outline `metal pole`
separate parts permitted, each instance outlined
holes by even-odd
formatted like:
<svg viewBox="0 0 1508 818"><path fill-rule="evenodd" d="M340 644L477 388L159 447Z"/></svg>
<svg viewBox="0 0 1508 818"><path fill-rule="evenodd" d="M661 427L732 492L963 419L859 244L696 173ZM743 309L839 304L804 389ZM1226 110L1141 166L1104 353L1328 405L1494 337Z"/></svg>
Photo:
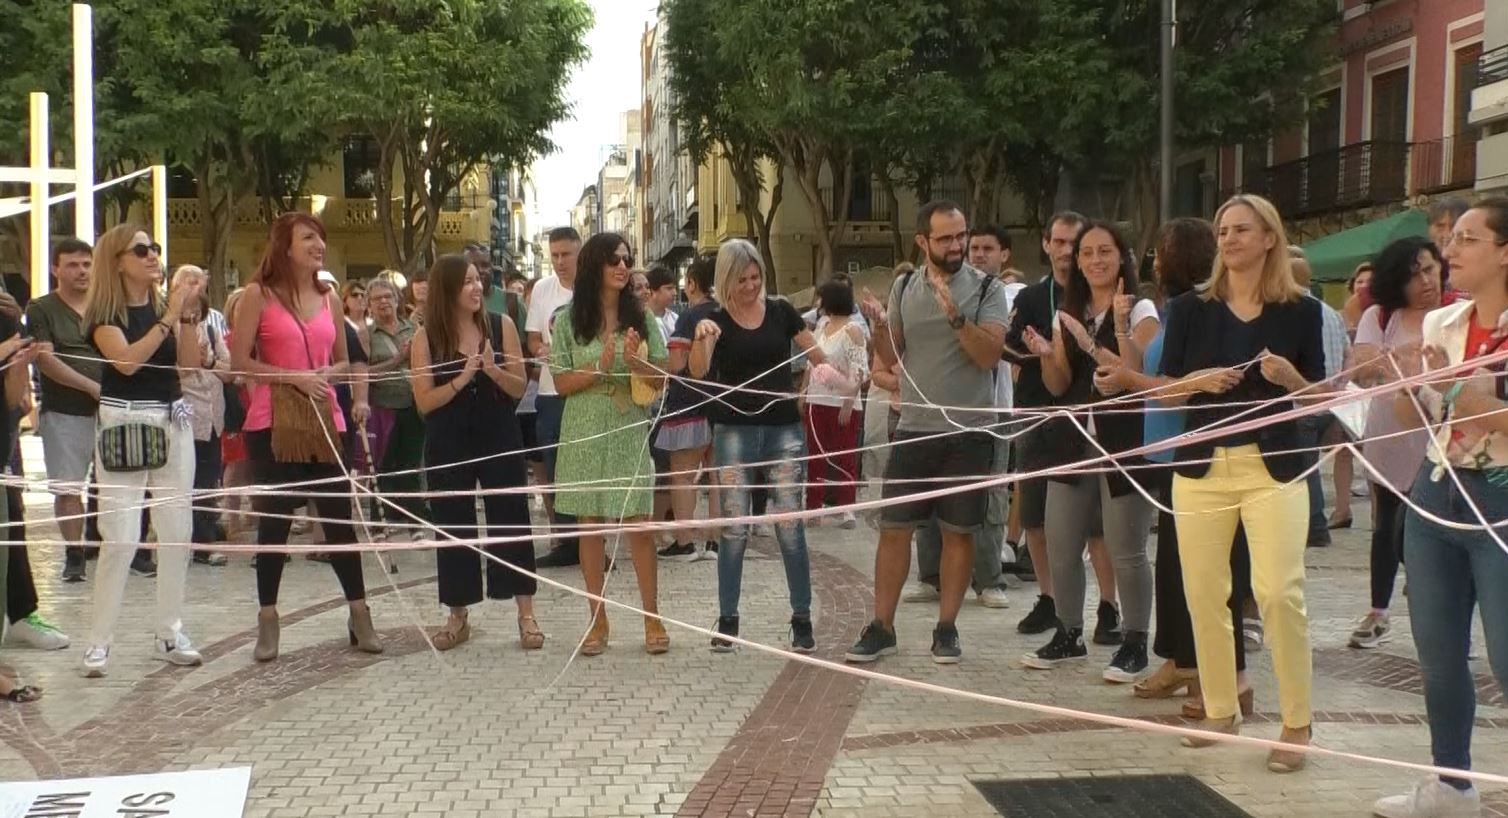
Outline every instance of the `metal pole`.
<svg viewBox="0 0 1508 818"><path fill-rule="evenodd" d="M92 245L95 239L94 156L93 42L92 37L92 6L80 3L72 5L74 151L76 196L74 201L76 237Z"/></svg>
<svg viewBox="0 0 1508 818"><path fill-rule="evenodd" d="M168 243L167 190L166 166L162 165L153 165L151 174L153 190L152 229L152 236L161 247L160 259L164 276L168 276L170 249Z"/></svg>
<svg viewBox="0 0 1508 818"><path fill-rule="evenodd" d="M49 111L48 94L41 92L32 92L29 97L30 139L30 289L33 299L48 292L50 229L48 204L50 167L49 154Z"/></svg>
<svg viewBox="0 0 1508 818"><path fill-rule="evenodd" d="M1161 0L1161 106L1159 188L1159 220L1164 223L1172 217L1172 203L1174 140L1174 36L1176 23L1175 0Z"/></svg>

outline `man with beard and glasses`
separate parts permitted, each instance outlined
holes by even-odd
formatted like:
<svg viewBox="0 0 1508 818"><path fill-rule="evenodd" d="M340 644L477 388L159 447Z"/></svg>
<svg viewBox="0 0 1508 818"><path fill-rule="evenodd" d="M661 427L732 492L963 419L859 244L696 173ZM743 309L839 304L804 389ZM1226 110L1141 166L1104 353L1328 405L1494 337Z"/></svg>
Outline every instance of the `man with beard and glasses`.
<svg viewBox="0 0 1508 818"><path fill-rule="evenodd" d="M899 501L884 507L876 559L875 617L845 656L850 662L869 662L896 651L895 612L910 566L910 543L914 529L935 515L941 534L939 621L933 633L932 659L939 664L956 664L962 655L955 621L971 578L974 550L972 532L986 520L987 492L980 487L928 499L902 499L924 492L977 482L991 475L993 440L982 428L995 423L993 375L1001 354L1008 314L1004 290L998 281L963 262L970 231L959 205L937 200L920 208L915 241L926 257L925 267L895 279L886 310L869 294L862 305L872 327L877 370L899 363L903 406L885 474L881 497Z"/></svg>

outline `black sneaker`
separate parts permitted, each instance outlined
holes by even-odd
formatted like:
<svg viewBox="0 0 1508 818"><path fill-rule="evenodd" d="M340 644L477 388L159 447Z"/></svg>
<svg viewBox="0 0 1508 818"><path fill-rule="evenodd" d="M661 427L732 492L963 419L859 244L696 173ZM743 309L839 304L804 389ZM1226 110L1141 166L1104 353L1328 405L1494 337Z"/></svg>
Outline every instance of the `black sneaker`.
<svg viewBox="0 0 1508 818"><path fill-rule="evenodd" d="M70 583L84 582L86 577L86 559L83 549L79 547L66 547L65 552L65 562L62 574L62 581Z"/></svg>
<svg viewBox="0 0 1508 818"><path fill-rule="evenodd" d="M672 542L672 544L660 550L657 555L662 559L680 562L688 562L695 561L698 557L698 552L695 546L691 544L682 544L678 542Z"/></svg>
<svg viewBox="0 0 1508 818"><path fill-rule="evenodd" d="M1148 666L1147 633L1138 631L1128 631L1122 644L1102 674L1105 681L1122 684L1134 684L1147 675Z"/></svg>
<svg viewBox="0 0 1508 818"><path fill-rule="evenodd" d="M1043 633L1056 626L1057 620L1054 601L1052 597L1045 595L1039 595L1037 602L1027 616L1019 622L1017 628L1019 634L1032 635Z"/></svg>
<svg viewBox="0 0 1508 818"><path fill-rule="evenodd" d="M962 653L959 640L959 635L955 625L950 623L939 623L934 629L931 651L933 662L939 664L959 664Z"/></svg>
<svg viewBox="0 0 1508 818"><path fill-rule="evenodd" d="M845 655L845 661L852 663L866 663L875 661L879 657L896 653L896 637L894 632L887 630L879 620L875 619L863 629L858 640Z"/></svg>
<svg viewBox="0 0 1508 818"><path fill-rule="evenodd" d="M570 567L579 565L579 553L577 548L566 546L556 546L536 561L536 567L545 568Z"/></svg>
<svg viewBox="0 0 1508 818"><path fill-rule="evenodd" d="M129 569L131 574L142 577L155 577L157 572L156 566L150 553L144 550L137 550L133 558Z"/></svg>
<svg viewBox="0 0 1508 818"><path fill-rule="evenodd" d="M716 626L716 631L720 634L732 636L737 636L739 631L739 617L719 617ZM730 641L714 637L710 644L712 652L726 653L735 651L735 645Z"/></svg>
<svg viewBox="0 0 1508 818"><path fill-rule="evenodd" d="M1023 656L1022 662L1025 667L1036 669L1051 669L1065 662L1081 660L1087 657L1087 648L1084 643L1082 629L1065 629L1060 625L1049 643L1036 651Z"/></svg>
<svg viewBox="0 0 1508 818"><path fill-rule="evenodd" d="M1094 644L1110 646L1122 644L1123 639L1121 629L1119 613L1115 605L1105 600L1101 600L1097 610L1097 622L1092 640Z"/></svg>
<svg viewBox="0 0 1508 818"><path fill-rule="evenodd" d="M815 644L812 621L809 616L793 616L790 621L791 639L791 647L794 652L805 654L810 654L815 650Z"/></svg>

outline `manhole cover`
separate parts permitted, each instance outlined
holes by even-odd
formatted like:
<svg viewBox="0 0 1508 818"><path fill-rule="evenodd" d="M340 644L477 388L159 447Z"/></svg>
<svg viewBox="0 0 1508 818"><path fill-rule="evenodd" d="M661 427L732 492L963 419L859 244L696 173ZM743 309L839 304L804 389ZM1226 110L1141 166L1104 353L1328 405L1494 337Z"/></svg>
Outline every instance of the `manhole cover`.
<svg viewBox="0 0 1508 818"><path fill-rule="evenodd" d="M1096 777L1032 780L994 780L973 782L985 799L1003 816L1010 818L1076 818L1081 815L1102 818L1250 818L1248 813L1240 809L1196 778L1185 775L1146 775L1142 776Z"/></svg>

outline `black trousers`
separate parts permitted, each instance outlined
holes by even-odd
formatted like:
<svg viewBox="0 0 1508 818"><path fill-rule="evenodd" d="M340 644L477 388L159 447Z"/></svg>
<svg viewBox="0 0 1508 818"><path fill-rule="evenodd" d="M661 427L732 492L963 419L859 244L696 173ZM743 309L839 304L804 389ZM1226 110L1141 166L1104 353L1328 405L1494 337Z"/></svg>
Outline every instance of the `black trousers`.
<svg viewBox="0 0 1508 818"><path fill-rule="evenodd" d="M6 607L7 618L13 623L21 621L38 609L39 601L31 570L27 545L21 544L7 548ZM8 514L5 539L19 543L26 543L26 531L21 487L9 485L6 489L7 496Z"/></svg>
<svg viewBox="0 0 1508 818"><path fill-rule="evenodd" d="M520 488L526 485L526 466L522 456L516 455L457 465L433 465L427 455L424 473L428 491L437 493L429 498L430 514L435 524L450 536L469 541L490 535L507 537L531 534L527 496L521 493L489 494L482 497L487 523L485 530L479 523L473 491L477 489ZM532 572L536 569L532 539L526 536L520 541L483 546L486 553L508 564L481 557L470 545L441 546L436 549L439 601L444 606L461 607L481 602L485 596L492 599L509 599L515 596L534 596L538 587L533 577L510 569L509 564ZM443 497L444 492L460 492ZM479 456L473 451L467 459Z"/></svg>
<svg viewBox="0 0 1508 818"><path fill-rule="evenodd" d="M287 544L292 521L287 517L306 502L312 503L320 517L342 521L321 523L329 545L347 545L357 542L351 523L350 487L339 465L316 463L283 463L273 460L270 429L245 432L248 456L253 465L254 480L263 485L295 484L278 486L281 490L305 491L301 494L260 495L254 499L257 512L286 516L260 518L258 525L258 545L282 546ZM363 599L365 595L360 553L340 550L331 554L331 564L348 602ZM284 567L282 553L259 553L257 560L257 584L259 603L264 606L276 605ZM301 487L297 484L320 480L327 481Z"/></svg>
<svg viewBox="0 0 1508 818"><path fill-rule="evenodd" d="M1403 534L1406 506L1401 497L1381 484L1372 483L1374 516L1370 558L1371 606L1377 609L1387 609L1390 605L1396 579L1402 559Z"/></svg>
<svg viewBox="0 0 1508 818"><path fill-rule="evenodd" d="M194 482L195 493L219 489L222 479L222 454L220 436L213 433L208 441L195 441L196 468ZM198 544L215 543L218 538L217 522L219 518L219 508L216 501L195 496L192 517L192 542Z"/></svg>
<svg viewBox="0 0 1508 818"><path fill-rule="evenodd" d="M1188 609L1178 549L1176 525L1173 515L1159 510L1154 575L1154 606L1156 628L1153 647L1155 654L1165 659L1171 659L1179 669L1192 669L1198 666L1191 617ZM1238 525L1231 554L1232 591L1229 605L1237 632L1235 640L1235 662L1238 672L1245 669L1246 663L1244 644L1240 631L1245 601L1252 597L1251 584L1250 553L1243 526ZM1166 468L1153 471L1153 485L1162 503L1171 507L1172 468Z"/></svg>

